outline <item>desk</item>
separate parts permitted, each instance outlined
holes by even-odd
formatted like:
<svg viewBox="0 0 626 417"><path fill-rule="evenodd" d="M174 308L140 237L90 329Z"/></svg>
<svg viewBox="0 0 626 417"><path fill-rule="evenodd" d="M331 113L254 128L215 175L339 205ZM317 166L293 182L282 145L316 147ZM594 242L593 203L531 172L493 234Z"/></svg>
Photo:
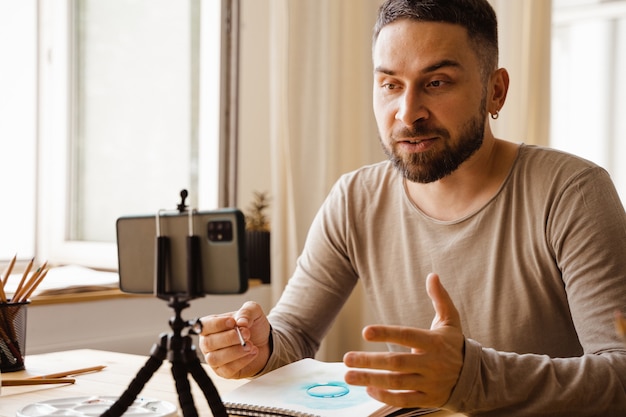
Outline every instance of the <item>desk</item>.
<svg viewBox="0 0 626 417"><path fill-rule="evenodd" d="M88 349L67 351L26 356L26 371L2 374L3 379L16 379L100 365L107 366L102 371L74 376L76 383L64 385L46 385L11 387L3 387L0 396L0 417L15 417L17 410L31 403L59 398L76 397L94 395L118 396L122 394L141 367L145 364L147 357L143 356ZM141 391L141 396L154 398L178 404L178 399L170 369L171 365L167 360L162 365ZM209 367L205 366L207 373L222 395L243 384L247 380L227 380L215 375ZM211 417L210 409L199 387L192 381L191 386L196 406L200 417ZM456 417L462 415L442 411L428 415L434 417Z"/></svg>

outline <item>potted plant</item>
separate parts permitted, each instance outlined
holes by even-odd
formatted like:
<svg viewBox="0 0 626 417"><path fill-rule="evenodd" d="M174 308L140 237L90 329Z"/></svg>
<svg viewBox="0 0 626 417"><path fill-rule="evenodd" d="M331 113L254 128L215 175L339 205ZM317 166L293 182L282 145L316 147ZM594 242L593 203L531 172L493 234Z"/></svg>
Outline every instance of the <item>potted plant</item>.
<svg viewBox="0 0 626 417"><path fill-rule="evenodd" d="M246 224L246 248L250 277L252 279L260 279L262 283L270 283L270 223L266 212L269 206L268 192L254 192L254 197L252 201L245 212Z"/></svg>

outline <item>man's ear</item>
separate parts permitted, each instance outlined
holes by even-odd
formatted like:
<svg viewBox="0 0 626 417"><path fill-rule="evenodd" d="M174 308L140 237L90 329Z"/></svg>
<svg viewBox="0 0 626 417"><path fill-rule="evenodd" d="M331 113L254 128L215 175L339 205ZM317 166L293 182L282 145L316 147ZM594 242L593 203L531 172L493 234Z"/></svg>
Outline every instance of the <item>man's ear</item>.
<svg viewBox="0 0 626 417"><path fill-rule="evenodd" d="M506 69L500 68L491 75L487 100L487 110L493 115L497 114L504 105L507 96L509 85L509 75Z"/></svg>

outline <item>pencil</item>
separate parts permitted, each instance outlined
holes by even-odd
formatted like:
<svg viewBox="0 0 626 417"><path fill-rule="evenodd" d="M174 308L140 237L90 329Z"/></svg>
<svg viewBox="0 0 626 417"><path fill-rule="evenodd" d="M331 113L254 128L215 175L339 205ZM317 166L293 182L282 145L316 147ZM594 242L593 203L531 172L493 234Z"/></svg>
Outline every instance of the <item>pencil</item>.
<svg viewBox="0 0 626 417"><path fill-rule="evenodd" d="M12 259L9 264L4 273L2 284L5 286L11 273L13 268L16 261L17 253Z"/></svg>
<svg viewBox="0 0 626 417"><path fill-rule="evenodd" d="M46 379L23 379L9 380L3 379L1 383L3 387L4 386L17 386L32 385L55 384L71 384L75 383L75 379L71 378L48 378Z"/></svg>
<svg viewBox="0 0 626 417"><path fill-rule="evenodd" d="M23 280L18 287L12 297L12 302L16 303L19 302L22 296L28 289L32 284L34 279L35 281L41 272L39 267L32 275L30 278L23 279Z"/></svg>
<svg viewBox="0 0 626 417"><path fill-rule="evenodd" d="M15 329L11 317L7 318L6 315L3 320L4 323L0 323L0 348L11 364L24 361L16 339Z"/></svg>
<svg viewBox="0 0 626 417"><path fill-rule="evenodd" d="M235 329L237 333L241 346L244 347L246 346L246 343L242 335L239 327L237 326L235 326Z"/></svg>
<svg viewBox="0 0 626 417"><path fill-rule="evenodd" d="M32 286L24 295L20 301L26 302L28 299L33 293L41 283L47 274L49 270L50 269L46 269L38 278L37 280Z"/></svg>
<svg viewBox="0 0 626 417"><path fill-rule="evenodd" d="M19 294L32 267L33 266L34 258L32 258L25 270L14 294ZM15 296L12 298L15 299Z"/></svg>
<svg viewBox="0 0 626 417"><path fill-rule="evenodd" d="M6 342L11 343L9 340L5 341L7 335L3 332L5 331L0 331L0 350L4 356L5 360L8 360L10 364L15 364L18 362L19 358L15 356L14 357L13 351L14 350L10 349Z"/></svg>
<svg viewBox="0 0 626 417"><path fill-rule="evenodd" d="M6 294L4 289L4 285L2 281L0 281L0 302L3 303L7 303L7 299Z"/></svg>
<svg viewBox="0 0 626 417"><path fill-rule="evenodd" d="M46 261L33 275L26 284L22 287L22 291L18 294L16 293L13 298L13 302L21 302L26 301L39 285L45 277L49 269L43 270L47 265Z"/></svg>
<svg viewBox="0 0 626 417"><path fill-rule="evenodd" d="M92 372L97 372L105 368L107 366L101 365L96 366L78 369L66 371L50 374L32 377L27 379L35 380L44 379L59 378L71 376Z"/></svg>
<svg viewBox="0 0 626 417"><path fill-rule="evenodd" d="M17 255L14 255L14 256L7 267L0 282L0 300L2 303L6 303L7 301L6 293L4 287L5 287L9 277L11 273L16 260Z"/></svg>

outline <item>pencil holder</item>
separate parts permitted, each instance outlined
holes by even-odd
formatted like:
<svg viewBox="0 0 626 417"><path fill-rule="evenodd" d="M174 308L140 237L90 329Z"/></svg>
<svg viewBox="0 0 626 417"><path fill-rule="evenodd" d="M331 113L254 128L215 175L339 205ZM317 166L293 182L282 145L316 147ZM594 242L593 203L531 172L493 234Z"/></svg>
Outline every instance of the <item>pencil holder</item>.
<svg viewBox="0 0 626 417"><path fill-rule="evenodd" d="M27 306L30 302L29 301L13 303L10 302L6 303L0 303L0 369L2 373L22 370L25 368L24 363L26 336Z"/></svg>

